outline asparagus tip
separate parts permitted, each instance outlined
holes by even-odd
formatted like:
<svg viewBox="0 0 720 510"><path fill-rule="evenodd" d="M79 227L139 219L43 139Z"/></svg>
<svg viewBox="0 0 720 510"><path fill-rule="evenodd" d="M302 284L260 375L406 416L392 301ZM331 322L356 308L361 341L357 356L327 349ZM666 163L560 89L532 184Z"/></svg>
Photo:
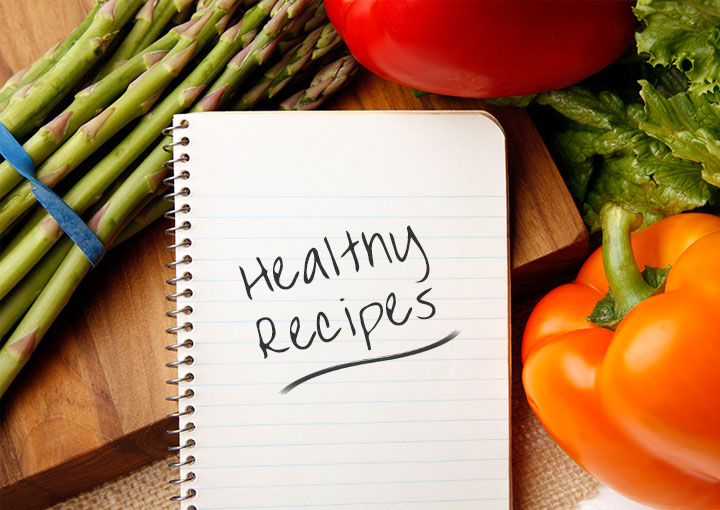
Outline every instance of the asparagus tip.
<svg viewBox="0 0 720 510"><path fill-rule="evenodd" d="M293 19L298 13L303 12L310 3L310 0L296 0L296 1L288 5L288 16Z"/></svg>
<svg viewBox="0 0 720 510"><path fill-rule="evenodd" d="M110 0L98 10L95 17L103 17L107 18L111 20L115 20L116 12L116 8L117 0Z"/></svg>
<svg viewBox="0 0 720 510"><path fill-rule="evenodd" d="M149 112L152 107L160 98L163 94L164 90L161 90L141 104L140 107L143 113Z"/></svg>
<svg viewBox="0 0 720 510"><path fill-rule="evenodd" d="M186 29L183 33L182 36L187 39L195 39L199 34L208 22L212 14L212 11L208 11L205 15L198 19L196 23L194 23L188 27Z"/></svg>
<svg viewBox="0 0 720 510"><path fill-rule="evenodd" d="M91 231L97 234L100 223L108 207L108 203L104 204L91 218L87 223L87 224Z"/></svg>
<svg viewBox="0 0 720 510"><path fill-rule="evenodd" d="M232 18L232 13L228 13L220 19L216 24L216 29L218 33L220 33L224 32Z"/></svg>
<svg viewBox="0 0 720 510"><path fill-rule="evenodd" d="M191 59L198 45L197 40L189 46L175 55L165 62L165 64L173 75L178 75L181 71Z"/></svg>
<svg viewBox="0 0 720 510"><path fill-rule="evenodd" d="M231 67L239 69L252 50L256 42L252 42L236 54L231 60L228 65Z"/></svg>
<svg viewBox="0 0 720 510"><path fill-rule="evenodd" d="M271 34L277 34L285 22L285 19L289 8L289 4L285 3L273 16L269 22L265 26L263 30Z"/></svg>
<svg viewBox="0 0 720 510"><path fill-rule="evenodd" d="M179 35L184 33L188 30L200 20L200 18L195 17L197 18L192 18L186 22L176 26L171 30L175 32L175 33L180 34Z"/></svg>
<svg viewBox="0 0 720 510"><path fill-rule="evenodd" d="M259 83L245 93L243 97L249 104L253 104L257 103L269 87L270 83L269 81Z"/></svg>
<svg viewBox="0 0 720 510"><path fill-rule="evenodd" d="M48 133L52 138L58 142L62 141L66 134L69 121L74 112L72 111L68 111L58 116L50 122L45 125L42 129Z"/></svg>
<svg viewBox="0 0 720 510"><path fill-rule="evenodd" d="M343 41L342 40L339 35L331 24L327 23L322 29L322 32L316 48L312 53L312 60L316 60L330 52L334 48Z"/></svg>
<svg viewBox="0 0 720 510"><path fill-rule="evenodd" d="M152 22L154 15L155 8L158 0L148 0L138 12L136 16L136 20L144 20L150 22Z"/></svg>
<svg viewBox="0 0 720 510"><path fill-rule="evenodd" d="M62 233L62 230L57 222L51 217L47 217L38 224L38 228L45 234L47 238L52 239L58 239Z"/></svg>
<svg viewBox="0 0 720 510"><path fill-rule="evenodd" d="M241 37L243 46L246 47L252 43L259 31L260 30L256 29L249 32L244 33Z"/></svg>
<svg viewBox="0 0 720 510"><path fill-rule="evenodd" d="M223 40L231 43L236 41L241 32L241 28L243 23L242 20L234 25L223 32L222 37Z"/></svg>
<svg viewBox="0 0 720 510"><path fill-rule="evenodd" d="M282 7L287 7L287 3L294 0L264 0L265 5L271 6L270 11L269 10L271 16L275 16L279 12Z"/></svg>
<svg viewBox="0 0 720 510"><path fill-rule="evenodd" d="M279 38L275 38L270 42L263 48L256 53L256 58L260 64L264 64L270 57L274 52L279 42ZM285 62L292 56L292 52L288 52L288 57L286 57Z"/></svg>
<svg viewBox="0 0 720 510"><path fill-rule="evenodd" d="M34 81L24 86L17 90L13 96L14 98L21 99L26 98L29 93L32 87L36 84L37 80Z"/></svg>
<svg viewBox="0 0 720 510"><path fill-rule="evenodd" d="M312 81L309 88L289 98L280 105L281 109L288 110L304 110L313 109L320 105L324 100L340 88L357 72L359 67L356 60L350 55L346 55L320 70Z"/></svg>
<svg viewBox="0 0 720 510"><path fill-rule="evenodd" d="M220 103L227 89L227 85L225 85L220 88L214 91L206 96L201 100L197 103L196 107L198 111L213 111L217 110Z"/></svg>
<svg viewBox="0 0 720 510"><path fill-rule="evenodd" d="M91 94L97 85L97 82L95 82L86 87L80 91L79 91L77 95L87 95Z"/></svg>
<svg viewBox="0 0 720 510"><path fill-rule="evenodd" d="M161 60L167 55L168 51L166 50L158 50L145 54L145 59L147 68L151 67Z"/></svg>
<svg viewBox="0 0 720 510"><path fill-rule="evenodd" d="M206 85L196 86L187 88L180 93L180 99L183 104L192 104L202 92L205 89Z"/></svg>
<svg viewBox="0 0 720 510"><path fill-rule="evenodd" d="M164 179L168 176L169 170L167 167L163 166L160 171L154 173L146 177L147 180L150 186L150 188L154 193L163 183Z"/></svg>
<svg viewBox="0 0 720 510"><path fill-rule="evenodd" d="M284 88L291 79L291 75L285 78L274 84L268 89L266 93L268 98L271 99L280 91Z"/></svg>
<svg viewBox="0 0 720 510"><path fill-rule="evenodd" d="M8 344L7 349L20 360L29 360L37 344L37 328L26 335Z"/></svg>
<svg viewBox="0 0 720 510"><path fill-rule="evenodd" d="M92 119L84 124L80 129L89 139L94 139L110 117L115 111L114 107L108 108Z"/></svg>
<svg viewBox="0 0 720 510"><path fill-rule="evenodd" d="M69 164L64 164L56 170L52 172L46 174L39 178L40 182L51 188L55 186L67 173L70 168Z"/></svg>
<svg viewBox="0 0 720 510"><path fill-rule="evenodd" d="M344 86L347 81L354 75L355 71L352 71L351 73L339 76L329 84L326 88L324 92L325 95L331 95Z"/></svg>
<svg viewBox="0 0 720 510"><path fill-rule="evenodd" d="M279 109L284 110L291 110L296 109L299 105L301 99L306 91L302 90L289 97L285 100L279 105Z"/></svg>
<svg viewBox="0 0 720 510"><path fill-rule="evenodd" d="M17 86L21 84L25 75L26 75L30 68L30 65L20 70L8 79L6 84L10 86Z"/></svg>

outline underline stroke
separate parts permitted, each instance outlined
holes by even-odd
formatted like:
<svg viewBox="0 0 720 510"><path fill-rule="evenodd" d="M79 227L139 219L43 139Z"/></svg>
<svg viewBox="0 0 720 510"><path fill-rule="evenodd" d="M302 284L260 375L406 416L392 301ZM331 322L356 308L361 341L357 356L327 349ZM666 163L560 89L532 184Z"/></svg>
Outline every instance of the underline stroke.
<svg viewBox="0 0 720 510"><path fill-rule="evenodd" d="M456 330L438 341L420 348L402 353L395 354L386 356L355 361L337 365L320 370L307 375L289 384L282 389L280 393L286 394L298 386L310 380L325 374L344 369L367 364L389 361L411 356L432 350L449 342L455 338L460 334L460 330Z"/></svg>

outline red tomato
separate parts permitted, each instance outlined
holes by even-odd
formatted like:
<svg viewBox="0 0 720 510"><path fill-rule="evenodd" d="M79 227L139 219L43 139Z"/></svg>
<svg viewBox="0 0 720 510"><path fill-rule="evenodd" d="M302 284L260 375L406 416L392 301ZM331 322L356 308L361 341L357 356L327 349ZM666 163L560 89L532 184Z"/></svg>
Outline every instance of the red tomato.
<svg viewBox="0 0 720 510"><path fill-rule="evenodd" d="M632 10L633 0L324 0L328 16L356 59L371 71L387 79L428 92L465 97L500 97L526 94L556 89L570 85L602 69L621 55L631 42L636 23Z"/></svg>

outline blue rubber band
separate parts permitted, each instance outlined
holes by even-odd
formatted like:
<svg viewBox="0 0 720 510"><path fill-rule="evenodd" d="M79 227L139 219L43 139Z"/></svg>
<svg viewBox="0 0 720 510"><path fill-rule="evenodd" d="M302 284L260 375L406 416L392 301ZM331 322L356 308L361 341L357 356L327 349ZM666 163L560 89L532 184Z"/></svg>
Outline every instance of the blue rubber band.
<svg viewBox="0 0 720 510"><path fill-rule="evenodd" d="M79 216L57 195L49 188L35 178L34 164L29 156L15 138L4 125L0 122L0 153L5 159L18 173L31 182L31 189L38 202L55 220L61 228L82 251L88 259L91 265L95 267L105 253L105 247L95 234Z"/></svg>

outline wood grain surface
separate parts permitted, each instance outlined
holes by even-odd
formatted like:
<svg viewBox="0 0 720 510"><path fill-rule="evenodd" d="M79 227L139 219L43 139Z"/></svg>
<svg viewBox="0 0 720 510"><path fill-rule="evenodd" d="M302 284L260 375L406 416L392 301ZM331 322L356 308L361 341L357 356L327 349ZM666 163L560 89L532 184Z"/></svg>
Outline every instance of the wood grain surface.
<svg viewBox="0 0 720 510"><path fill-rule="evenodd" d="M170 325L164 295L168 293L164 280L172 275L163 265L171 259L163 248L169 241L161 231L168 225L158 224L115 250L88 276L10 390L0 401L0 506L3 510L43 508L165 455L172 437L163 433L175 424L164 416L174 408L163 398L170 393L164 382L173 372L164 366L174 355L163 348L168 342L164 329ZM339 109L487 109L498 118L508 136L511 214L512 291L514 299L548 287L571 273L585 254L588 239L583 224L540 137L524 111L491 108L478 101L435 96L412 98L408 89L383 81L363 71L348 89L327 107ZM0 82L40 56L46 49L69 33L81 21L94 0L0 0Z"/></svg>

